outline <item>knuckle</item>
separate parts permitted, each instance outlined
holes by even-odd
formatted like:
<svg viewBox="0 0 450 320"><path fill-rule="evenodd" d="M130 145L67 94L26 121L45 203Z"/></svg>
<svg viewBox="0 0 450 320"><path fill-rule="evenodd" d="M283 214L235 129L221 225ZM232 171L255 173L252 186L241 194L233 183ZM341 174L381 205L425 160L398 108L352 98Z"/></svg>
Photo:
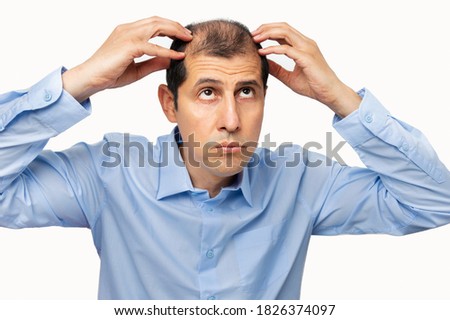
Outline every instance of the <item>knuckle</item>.
<svg viewBox="0 0 450 320"><path fill-rule="evenodd" d="M314 54L318 52L319 50L319 48L317 42L311 39L309 41L309 52L314 53Z"/></svg>
<svg viewBox="0 0 450 320"><path fill-rule="evenodd" d="M146 19L145 18L145 23L141 26L144 26L145 29L152 31L161 24L161 18L157 16L153 16Z"/></svg>
<svg viewBox="0 0 450 320"><path fill-rule="evenodd" d="M317 48L318 46L317 42L314 40L313 39L309 39L309 41L312 47L313 47Z"/></svg>
<svg viewBox="0 0 450 320"><path fill-rule="evenodd" d="M126 30L126 24L119 24L121 25L117 25L114 30L114 32L118 33L122 33L124 30L125 28Z"/></svg>
<svg viewBox="0 0 450 320"><path fill-rule="evenodd" d="M289 45L285 44L281 46L281 47L283 51L283 53L286 53L292 51L293 47Z"/></svg>
<svg viewBox="0 0 450 320"><path fill-rule="evenodd" d="M153 24L149 26L149 31L151 34L151 36L152 38L159 35L160 33L161 35L161 26L158 24Z"/></svg>
<svg viewBox="0 0 450 320"><path fill-rule="evenodd" d="M156 47L158 46L153 43L149 42L145 44L145 46L148 50L149 51L154 53L157 52L158 48Z"/></svg>
<svg viewBox="0 0 450 320"><path fill-rule="evenodd" d="M150 20L155 21L160 21L161 19L162 18L156 15L152 16L148 19Z"/></svg>

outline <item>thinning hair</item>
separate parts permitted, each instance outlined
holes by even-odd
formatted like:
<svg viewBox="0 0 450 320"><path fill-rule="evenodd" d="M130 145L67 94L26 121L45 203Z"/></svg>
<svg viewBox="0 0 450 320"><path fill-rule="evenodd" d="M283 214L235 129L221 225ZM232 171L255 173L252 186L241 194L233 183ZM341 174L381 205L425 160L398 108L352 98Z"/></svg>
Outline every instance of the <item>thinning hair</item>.
<svg viewBox="0 0 450 320"><path fill-rule="evenodd" d="M266 86L269 73L269 65L266 57L259 55L257 51L262 46L254 42L251 33L247 27L241 23L233 20L216 19L187 25L186 28L192 31L193 39L191 42L186 42L179 39L175 39L170 48L176 51L183 52L190 55L203 55L226 58L231 58L236 56L249 54L253 53L260 56L261 61L261 76L264 87ZM177 110L178 88L187 79L187 72L184 60L172 60L166 74L166 79L168 87L174 96L175 109Z"/></svg>

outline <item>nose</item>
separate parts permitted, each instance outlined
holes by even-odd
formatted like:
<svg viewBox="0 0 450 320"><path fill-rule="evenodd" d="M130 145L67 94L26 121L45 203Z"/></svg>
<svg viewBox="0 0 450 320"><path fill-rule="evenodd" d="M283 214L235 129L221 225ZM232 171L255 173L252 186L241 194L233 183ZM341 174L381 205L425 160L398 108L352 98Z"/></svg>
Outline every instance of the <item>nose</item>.
<svg viewBox="0 0 450 320"><path fill-rule="evenodd" d="M240 129L241 124L240 123L240 119L236 101L234 95L232 95L223 100L223 104L220 106L219 123L219 130L225 130L228 132L234 132Z"/></svg>

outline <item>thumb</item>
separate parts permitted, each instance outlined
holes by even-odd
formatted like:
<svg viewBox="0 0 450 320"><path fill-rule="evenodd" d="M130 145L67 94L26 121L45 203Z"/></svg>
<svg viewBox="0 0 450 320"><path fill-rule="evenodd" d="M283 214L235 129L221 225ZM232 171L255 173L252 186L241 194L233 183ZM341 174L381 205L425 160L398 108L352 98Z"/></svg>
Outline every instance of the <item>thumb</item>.
<svg viewBox="0 0 450 320"><path fill-rule="evenodd" d="M150 74L157 71L167 69L170 65L170 58L156 57L148 60L143 61L136 64L137 77L136 81L137 80L141 79Z"/></svg>
<svg viewBox="0 0 450 320"><path fill-rule="evenodd" d="M289 81L291 72L287 70L277 63L275 61L268 59L269 67L269 73L276 78L286 85L289 86Z"/></svg>

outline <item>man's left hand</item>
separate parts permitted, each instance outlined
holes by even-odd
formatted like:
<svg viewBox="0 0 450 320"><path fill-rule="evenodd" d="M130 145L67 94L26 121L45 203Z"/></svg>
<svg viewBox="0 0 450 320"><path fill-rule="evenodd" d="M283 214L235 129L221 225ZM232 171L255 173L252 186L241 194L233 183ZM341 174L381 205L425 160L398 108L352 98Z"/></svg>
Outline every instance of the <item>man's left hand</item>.
<svg viewBox="0 0 450 320"><path fill-rule="evenodd" d="M279 44L258 50L260 54L265 56L271 54L285 55L295 62L294 70L288 71L277 63L269 59L270 74L277 78L295 92L301 95L315 99L326 105L342 118L346 116L358 108L361 98L350 88L342 82L328 65L316 43L286 23L273 23L262 25L252 33L255 42L260 43L266 40L274 40Z"/></svg>

